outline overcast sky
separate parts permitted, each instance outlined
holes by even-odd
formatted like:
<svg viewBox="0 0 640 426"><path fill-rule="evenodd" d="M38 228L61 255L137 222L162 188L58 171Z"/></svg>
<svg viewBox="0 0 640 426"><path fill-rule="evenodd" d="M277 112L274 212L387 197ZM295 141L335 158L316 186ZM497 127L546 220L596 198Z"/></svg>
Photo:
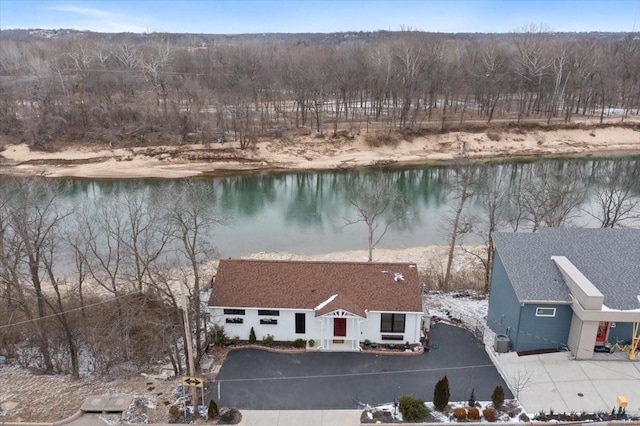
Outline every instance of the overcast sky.
<svg viewBox="0 0 640 426"><path fill-rule="evenodd" d="M469 0L359 1L337 0L330 1L292 0L287 1L257 0L198 1L128 0L89 1L79 0L0 0L0 29L29 28L58 29L63 28L101 32L158 32L226 34L288 32L322 32L399 30L403 27L432 32L510 32L531 24L542 25L553 31L579 32L588 31L640 31L640 0L584 0L580 1L554 0L527 1L523 0Z"/></svg>

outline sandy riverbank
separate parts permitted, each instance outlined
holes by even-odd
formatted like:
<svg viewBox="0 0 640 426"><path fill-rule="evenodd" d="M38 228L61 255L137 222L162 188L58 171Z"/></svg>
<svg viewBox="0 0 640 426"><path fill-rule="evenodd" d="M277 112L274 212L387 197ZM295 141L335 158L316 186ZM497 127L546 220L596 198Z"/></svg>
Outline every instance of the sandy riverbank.
<svg viewBox="0 0 640 426"><path fill-rule="evenodd" d="M336 169L377 165L447 163L464 156L477 160L511 157L596 156L640 154L640 131L629 127L607 127L594 129L535 130L531 131L504 130L475 133L454 132L416 137L410 141L400 141L397 146L370 147L362 134L351 139L313 136L298 136L284 140L259 141L252 150L240 150L232 143L205 145L188 145L165 147L102 149L79 146L52 153L33 151L25 144L9 144L0 140L0 146L4 145L4 150L0 152L0 174L35 175L54 177L117 178L181 178L195 176L212 176L232 173L289 170L313 170Z"/></svg>
<svg viewBox="0 0 640 426"><path fill-rule="evenodd" d="M404 262L415 263L421 272L429 270L443 271L446 264L449 247L440 245L432 245L399 249L374 249L373 254L373 262ZM368 257L368 250L352 250L313 255L300 255L288 252L263 252L251 254L243 257L250 259L283 260L294 260L332 262L366 262ZM457 247L454 253L454 272L459 272L473 268L482 268L481 260L472 253L483 255L483 245L473 246Z"/></svg>

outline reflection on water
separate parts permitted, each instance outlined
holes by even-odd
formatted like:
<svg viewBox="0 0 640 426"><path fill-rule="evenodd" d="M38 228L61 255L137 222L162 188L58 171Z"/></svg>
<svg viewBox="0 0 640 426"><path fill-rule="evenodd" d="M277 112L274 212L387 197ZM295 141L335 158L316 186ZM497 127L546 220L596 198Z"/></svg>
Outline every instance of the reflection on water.
<svg viewBox="0 0 640 426"><path fill-rule="evenodd" d="M197 180L197 185L207 187L212 209L228 219L229 225L217 228L211 240L225 258L261 251L290 251L303 254L311 254L342 250L367 249L366 226L362 223L346 226L349 220L355 219L353 208L344 198L342 191L356 179L366 179L373 170L354 170L305 173L247 175ZM548 179L558 179L557 185L573 184L571 192L584 190L584 198L570 216L569 224L585 226L600 226L595 211L598 204L597 190L611 184L630 191L637 201L639 195L640 163L638 157L606 160L547 160L529 163L504 163L473 166L473 196L465 205L465 215L473 216L477 234L483 228L487 213L487 182L499 183L506 188L510 203L503 203L500 208L513 217L519 213L513 209L525 188L547 190ZM449 230L447 215L457 203L455 196L455 169L444 167L417 167L413 168L380 170L387 184L407 199L408 218L393 225L378 246L382 248L399 248L446 243ZM180 181L147 180L127 181L83 180L71 180L66 200L71 206L86 198L95 199L108 198L125 191L131 194L141 193L162 194L168 185L182 185ZM483 237L476 234L464 236L464 243L480 243ZM611 170L618 170L625 178L612 183ZM514 229L514 220L501 224L504 229ZM532 224L522 220L518 229L525 229ZM546 204L552 198L544 198Z"/></svg>

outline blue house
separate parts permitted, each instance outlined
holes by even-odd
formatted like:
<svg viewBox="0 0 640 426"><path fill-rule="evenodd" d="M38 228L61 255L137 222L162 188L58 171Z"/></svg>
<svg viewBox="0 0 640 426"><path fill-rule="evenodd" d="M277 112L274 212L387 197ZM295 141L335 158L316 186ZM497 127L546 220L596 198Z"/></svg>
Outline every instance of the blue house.
<svg viewBox="0 0 640 426"><path fill-rule="evenodd" d="M494 234L495 248L489 299L488 324L493 331L507 336L511 350L519 352L569 349L577 359L592 359L594 351L608 352L607 348L617 341L632 341L637 345L640 338L640 230L622 229L546 228L536 233L498 233Z"/></svg>

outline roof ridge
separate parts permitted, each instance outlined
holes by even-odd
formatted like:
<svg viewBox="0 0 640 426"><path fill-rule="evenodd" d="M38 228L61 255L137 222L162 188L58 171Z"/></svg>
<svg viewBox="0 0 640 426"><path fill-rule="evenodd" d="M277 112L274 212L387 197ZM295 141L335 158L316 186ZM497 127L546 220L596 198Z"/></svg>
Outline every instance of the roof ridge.
<svg viewBox="0 0 640 426"><path fill-rule="evenodd" d="M324 264L334 264L338 263L342 264L365 265L408 265L406 266L414 265L418 265L414 262L392 262L390 261L384 262L353 261L329 260L312 260L290 259L258 259L236 258L229 258L227 259L220 259L219 262L247 262L280 263L301 263Z"/></svg>

